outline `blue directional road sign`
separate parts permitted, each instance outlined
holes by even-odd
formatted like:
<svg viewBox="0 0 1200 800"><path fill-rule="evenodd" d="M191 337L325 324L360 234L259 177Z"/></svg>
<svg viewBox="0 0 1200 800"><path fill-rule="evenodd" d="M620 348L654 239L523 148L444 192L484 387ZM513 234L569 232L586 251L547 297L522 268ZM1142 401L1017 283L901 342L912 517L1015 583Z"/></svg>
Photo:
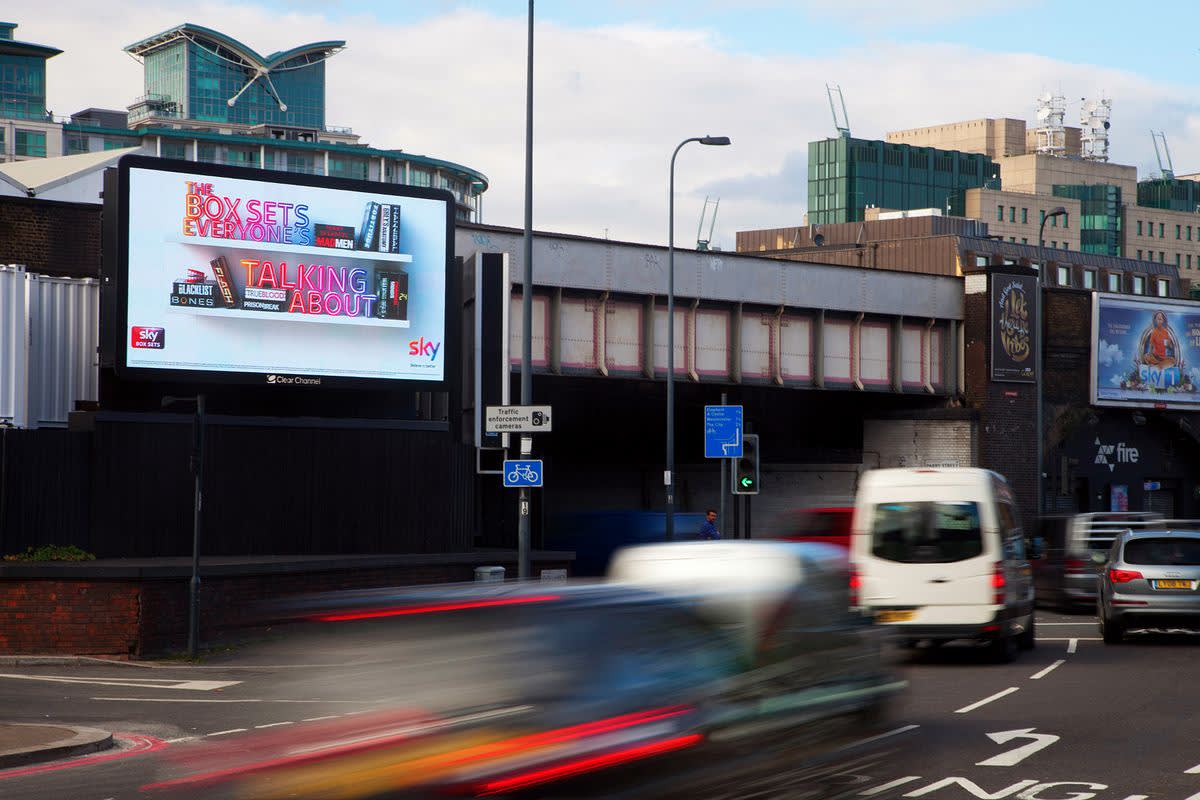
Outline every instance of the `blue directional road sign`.
<svg viewBox="0 0 1200 800"><path fill-rule="evenodd" d="M743 429L743 407L739 405L707 405L705 409L705 458L738 458L742 456Z"/></svg>
<svg viewBox="0 0 1200 800"><path fill-rule="evenodd" d="M504 486L508 488L514 488L531 487L538 488L543 486L543 464L541 460L504 460L503 467Z"/></svg>

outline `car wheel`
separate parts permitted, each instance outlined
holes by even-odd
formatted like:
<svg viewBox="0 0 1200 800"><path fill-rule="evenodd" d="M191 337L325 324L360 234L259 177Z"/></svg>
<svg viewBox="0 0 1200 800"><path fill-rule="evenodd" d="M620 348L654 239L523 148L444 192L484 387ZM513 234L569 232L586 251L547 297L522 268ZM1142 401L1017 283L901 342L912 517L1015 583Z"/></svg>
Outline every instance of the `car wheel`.
<svg viewBox="0 0 1200 800"><path fill-rule="evenodd" d="M1103 640L1105 644L1118 644L1123 641L1124 633L1124 627L1122 623L1108 619L1102 615L1100 617L1100 629Z"/></svg>
<svg viewBox="0 0 1200 800"><path fill-rule="evenodd" d="M1019 647L1017 637L1005 635L991 641L989 645L989 654L995 663L1011 663L1017 656Z"/></svg>
<svg viewBox="0 0 1200 800"><path fill-rule="evenodd" d="M1034 615L1031 611L1029 622L1025 631L1020 634L1018 638L1020 649L1025 650L1033 650L1036 646L1036 632Z"/></svg>

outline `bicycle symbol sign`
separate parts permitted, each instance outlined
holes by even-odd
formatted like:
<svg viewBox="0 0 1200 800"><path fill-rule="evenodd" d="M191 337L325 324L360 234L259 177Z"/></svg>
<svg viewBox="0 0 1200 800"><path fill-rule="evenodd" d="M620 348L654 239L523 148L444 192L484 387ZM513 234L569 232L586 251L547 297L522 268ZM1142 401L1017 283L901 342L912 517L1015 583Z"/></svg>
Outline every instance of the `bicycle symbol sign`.
<svg viewBox="0 0 1200 800"><path fill-rule="evenodd" d="M505 460L503 469L504 479L504 486L510 488L533 487L541 487L543 483L543 466L541 460Z"/></svg>

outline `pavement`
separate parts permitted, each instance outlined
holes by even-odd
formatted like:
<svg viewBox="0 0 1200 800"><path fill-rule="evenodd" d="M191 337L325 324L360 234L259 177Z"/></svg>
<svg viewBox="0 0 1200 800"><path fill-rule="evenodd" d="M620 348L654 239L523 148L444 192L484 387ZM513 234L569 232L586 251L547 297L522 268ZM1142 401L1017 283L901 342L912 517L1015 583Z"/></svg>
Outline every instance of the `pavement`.
<svg viewBox="0 0 1200 800"><path fill-rule="evenodd" d="M74 757L107 749L113 746L113 735L108 731L89 727L43 724L17 724L0 722L0 770L59 759Z"/></svg>
<svg viewBox="0 0 1200 800"><path fill-rule="evenodd" d="M996 665L979 649L955 644L901 655L899 668L909 688L891 710L885 735L895 742L897 755L845 775L864 800L991 798L1035 800L1200 800L1200 634L1135 632L1122 645L1103 644L1093 615L1038 611L1038 646L1010 664ZM401 639L359 643L333 631L327 639L286 641L275 647L236 651L200 664L24 665L0 667L0 706L8 722L91 726L113 732L114 747L104 752L0 771L0 797L45 800L110 800L145 797L138 788L170 774L174 759L185 758L195 743L221 741L235 746L258 737L379 708L434 707L443 702L479 703L496 685L472 678L471 666L487 668L504 641L464 641L458 653L428 653ZM424 674L453 691L440 697L418 681Z"/></svg>

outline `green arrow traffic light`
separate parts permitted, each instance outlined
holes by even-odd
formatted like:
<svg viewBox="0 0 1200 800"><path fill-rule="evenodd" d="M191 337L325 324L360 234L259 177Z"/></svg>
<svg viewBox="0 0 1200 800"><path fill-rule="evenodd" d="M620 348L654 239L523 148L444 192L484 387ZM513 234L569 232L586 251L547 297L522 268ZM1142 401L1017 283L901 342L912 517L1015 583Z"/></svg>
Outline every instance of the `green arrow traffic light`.
<svg viewBox="0 0 1200 800"><path fill-rule="evenodd" d="M743 488L750 488L754 482L752 478L748 477L742 477L740 481Z"/></svg>

